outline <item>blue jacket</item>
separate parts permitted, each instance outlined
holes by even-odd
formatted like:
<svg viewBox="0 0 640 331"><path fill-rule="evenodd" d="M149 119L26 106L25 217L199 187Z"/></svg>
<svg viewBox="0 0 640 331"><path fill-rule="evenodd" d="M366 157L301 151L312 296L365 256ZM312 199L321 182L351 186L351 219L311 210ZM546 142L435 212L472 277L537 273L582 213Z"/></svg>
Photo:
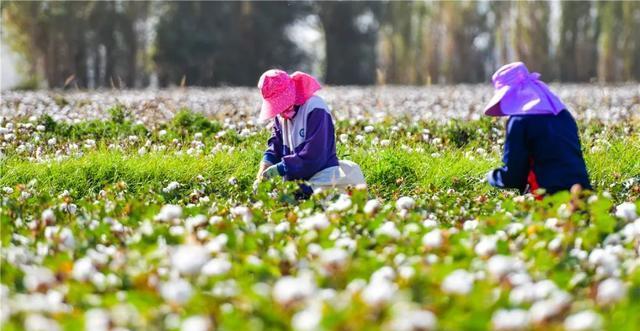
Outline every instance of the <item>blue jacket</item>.
<svg viewBox="0 0 640 331"><path fill-rule="evenodd" d="M503 159L504 166L490 172L487 177L490 184L495 187L502 188L518 188L523 194L530 188L530 171L532 171L539 186L551 194L561 190L568 190L575 184L579 184L584 188L591 189L587 171L580 144L576 122L566 109L555 115L522 115L512 116L508 119Z"/></svg>
<svg viewBox="0 0 640 331"><path fill-rule="evenodd" d="M273 128L272 134L268 141L268 149L264 152L263 160L276 165L279 173L286 180L307 180L319 171L329 167L338 166L339 162L336 154L335 135L333 121L330 114L323 109L317 108L308 113L307 124L304 141L292 151L283 143L283 135L281 123L276 118ZM296 105L296 116L300 115L298 113L299 107Z"/></svg>

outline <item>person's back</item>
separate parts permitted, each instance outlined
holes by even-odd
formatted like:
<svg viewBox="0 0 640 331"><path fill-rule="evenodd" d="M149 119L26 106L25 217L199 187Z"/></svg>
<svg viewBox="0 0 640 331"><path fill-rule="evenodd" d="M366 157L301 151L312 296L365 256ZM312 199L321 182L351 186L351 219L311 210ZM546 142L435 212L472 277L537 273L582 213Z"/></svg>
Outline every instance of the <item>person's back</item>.
<svg viewBox="0 0 640 331"><path fill-rule="evenodd" d="M509 116L505 141L503 160L504 166L490 171L487 175L488 183L497 188L516 188L523 192L536 192L538 188L543 188L549 193L570 189L573 185L578 184L587 189L591 188L581 149L576 122L561 101L539 78L539 74L530 72L522 62L516 62L501 67L492 77L495 93L483 111L490 116Z"/></svg>
<svg viewBox="0 0 640 331"><path fill-rule="evenodd" d="M554 193L558 191L570 189L575 184L579 184L584 188L591 188L581 149L576 122L572 116L566 109L556 115L550 114L546 115L524 116L517 115L510 118L509 123L511 127L522 126L526 150L517 152L528 153L522 156L528 159L529 163L528 169L532 171L539 187L545 188L548 193ZM517 185L523 191L528 182ZM522 178L531 177L526 173L516 177ZM511 151L512 155L517 151Z"/></svg>

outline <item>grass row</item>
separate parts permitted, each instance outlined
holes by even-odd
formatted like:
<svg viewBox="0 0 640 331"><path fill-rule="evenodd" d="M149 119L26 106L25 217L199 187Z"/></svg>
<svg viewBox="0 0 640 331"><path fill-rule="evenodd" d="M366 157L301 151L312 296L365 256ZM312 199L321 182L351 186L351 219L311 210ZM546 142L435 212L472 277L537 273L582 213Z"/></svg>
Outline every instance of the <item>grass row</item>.
<svg viewBox="0 0 640 331"><path fill-rule="evenodd" d="M150 186L157 189L171 181L177 181L183 184L195 183L197 174L212 182L213 193L226 194L231 190L228 180L235 176L241 188L250 189L262 152L258 144L243 144L245 148L237 148L229 153L224 152L200 155L176 155L170 152L153 152L143 155L108 150L104 147L87 153L81 157L68 159L58 162L34 163L18 158L10 158L0 162L0 186L14 186L36 180L39 188L53 193L68 190L78 197L97 192L105 186L124 181L131 191L146 190ZM340 154L347 154L349 159L361 165L372 194L388 198L404 194L415 194L451 188L458 189L469 189L478 194L490 191L487 185L481 181L485 173L499 164L499 155L493 155L489 158L477 157L473 160L465 157L465 153L473 152L473 147L445 149L439 157L432 157L430 153L406 152L392 146L372 149L362 146L358 147L341 148ZM595 152L587 152L585 156L592 181L598 190L624 190L624 181L633 178L640 179L640 141L612 140L608 149Z"/></svg>

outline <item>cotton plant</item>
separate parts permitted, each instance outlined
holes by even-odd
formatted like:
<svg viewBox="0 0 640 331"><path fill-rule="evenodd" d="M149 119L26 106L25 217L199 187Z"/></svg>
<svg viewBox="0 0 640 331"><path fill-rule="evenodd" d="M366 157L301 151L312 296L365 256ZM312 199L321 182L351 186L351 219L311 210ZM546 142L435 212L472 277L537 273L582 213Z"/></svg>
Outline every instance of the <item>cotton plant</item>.
<svg viewBox="0 0 640 331"><path fill-rule="evenodd" d="M383 194L385 187L355 188L346 192L318 192L305 200L296 200L297 183L263 182L253 195L246 171L224 172L203 167L181 177L166 176L142 185L122 172L122 183L97 184L85 193L73 185L48 191L46 182L2 184L0 192L2 231L2 270L0 321L10 329L68 329L66 321L76 319L81 328L100 330L112 328L132 329L148 327L191 330L230 329L260 325L273 329L321 330L340 329L429 330L446 329L526 330L530 329L593 330L613 328L631 320L621 319L638 307L632 296L638 289L640 229L633 181L622 174L621 184L608 188L613 194L565 194L538 201L532 196L505 192L477 192L463 180L441 187L421 187ZM140 130L107 137L91 133L76 139L48 125L41 108L24 107L14 111L24 118L12 117L0 125L0 151L12 160L55 165L54 160L79 162L92 153L108 152L127 160L193 158L214 164L229 155L262 149L263 127L248 119L253 99L243 90L229 89L225 95L201 91L167 92L166 99L158 100L149 92L118 92L131 111L131 125ZM386 111L376 113L379 106L364 99L352 115L337 124L338 139L349 143L345 150L357 156L369 143L376 150L444 160L454 145L452 127L425 123L424 119L443 121L468 115L444 111L452 106L437 104L435 98L411 89L380 94L381 105L394 105L397 98L423 98L428 107L407 106L411 124L392 123ZM58 107L48 95L29 101L51 109L57 125L79 125L91 118L112 126L109 116L95 110L113 106L108 92L101 92L85 105L86 91L69 96L70 107ZM215 103L228 112L236 107L239 115L215 122L219 127L208 132L199 127L179 127L172 121L178 101L213 116ZM462 158L494 161L503 137L498 124L482 122L485 127L471 131L479 137L459 154ZM607 126L604 133L587 133L586 146L607 149L606 138L622 129ZM347 96L328 92L335 108L352 103ZM455 103L464 110L480 92L474 91L468 100ZM391 169L364 169L377 176L389 175ZM11 101L23 103L15 92L3 92ZM447 88L434 94L444 97L457 88ZM571 88L584 98L593 99L590 94ZM624 87L621 96L635 95ZM614 116L629 116L622 108ZM142 106L153 101L154 111Z"/></svg>

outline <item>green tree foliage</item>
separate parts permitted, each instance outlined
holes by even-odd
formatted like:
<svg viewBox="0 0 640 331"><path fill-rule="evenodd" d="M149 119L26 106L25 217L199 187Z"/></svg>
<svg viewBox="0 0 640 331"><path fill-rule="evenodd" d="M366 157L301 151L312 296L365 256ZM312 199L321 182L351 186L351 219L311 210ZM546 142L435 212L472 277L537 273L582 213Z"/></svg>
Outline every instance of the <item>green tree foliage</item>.
<svg viewBox="0 0 640 331"><path fill-rule="evenodd" d="M29 71L32 76L41 75L51 87L63 87L71 84L81 87L124 86L134 86L140 75L139 69L142 65L139 60L138 35L134 28L138 19L147 13L148 2L98 2L90 1L70 2L52 2L44 1L28 2L6 1L2 3L3 26L6 27L7 39L14 49L24 56L29 64Z"/></svg>
<svg viewBox="0 0 640 331"><path fill-rule="evenodd" d="M356 85L371 84L375 82L377 55L376 48L379 24L378 19L381 3L377 2L345 2L328 1L317 3L317 9L325 34L326 56L326 66L325 81L330 84L343 84Z"/></svg>
<svg viewBox="0 0 640 331"><path fill-rule="evenodd" d="M478 3L474 2L470 2L444 1L439 3L439 13L447 33L442 46L444 53L442 59L442 71L444 78L444 82L450 83L461 82L477 82L484 81L486 77L483 66L484 59L486 55L479 48L476 42L485 34L489 37L485 24L486 16L478 7Z"/></svg>
<svg viewBox="0 0 640 331"><path fill-rule="evenodd" d="M561 20L560 37L558 58L560 66L559 71L559 78L563 81L587 81L597 76L597 34L596 23L591 14L593 7L591 2L587 1L566 1L561 3Z"/></svg>
<svg viewBox="0 0 640 331"><path fill-rule="evenodd" d="M523 61L533 70L543 74L544 79L583 82L597 79L603 82L640 80L640 1L563 1L557 4L541 1L486 2L482 1L394 1L382 2L320 1L298 2L270 1L108 1L1 1L3 37L28 62L28 78L23 87L33 87L41 78L50 87L142 87L150 84L152 73L158 77L160 86L185 85L209 86L232 85L255 86L260 72L275 67L291 71L308 67L312 57L324 59L322 76L327 84L370 84L374 83L409 84L484 82L498 66L513 61ZM298 34L294 40L304 40L306 32L293 29L309 19L320 23L318 28L324 36L324 54L310 57L289 39L292 34Z"/></svg>
<svg viewBox="0 0 640 331"><path fill-rule="evenodd" d="M622 31L622 26L620 18L622 17L622 2L615 2L603 1L598 3L599 32L598 43L598 64L597 68L599 81L609 82L621 79L619 70L620 64L619 58L620 54L620 47L619 43L621 40L620 36Z"/></svg>
<svg viewBox="0 0 640 331"><path fill-rule="evenodd" d="M550 55L551 43L548 29L550 17L550 3L542 1L519 1L516 6L516 12L515 33L513 36L513 43L517 58L519 60L526 63L530 70L538 72L546 79L554 78L554 72L552 66Z"/></svg>
<svg viewBox="0 0 640 331"><path fill-rule="evenodd" d="M622 48L623 70L623 80L640 80L640 2L634 2L630 1L622 3Z"/></svg>
<svg viewBox="0 0 640 331"><path fill-rule="evenodd" d="M389 2L385 9L382 22L381 37L381 48L382 76L378 78L381 83L388 82L399 84L419 84L424 83L428 76L425 59L424 38L426 27L428 11L427 5L422 2L411 2L401 1L399 2Z"/></svg>
<svg viewBox="0 0 640 331"><path fill-rule="evenodd" d="M287 27L302 13L308 9L303 5L284 2L217 2L186 1L165 3L165 11L160 18L157 29L157 41L154 59L158 70L161 85L180 84L184 76L187 85L255 85L260 74L267 69L273 67L293 69L302 61L302 54L288 38L286 32Z"/></svg>

